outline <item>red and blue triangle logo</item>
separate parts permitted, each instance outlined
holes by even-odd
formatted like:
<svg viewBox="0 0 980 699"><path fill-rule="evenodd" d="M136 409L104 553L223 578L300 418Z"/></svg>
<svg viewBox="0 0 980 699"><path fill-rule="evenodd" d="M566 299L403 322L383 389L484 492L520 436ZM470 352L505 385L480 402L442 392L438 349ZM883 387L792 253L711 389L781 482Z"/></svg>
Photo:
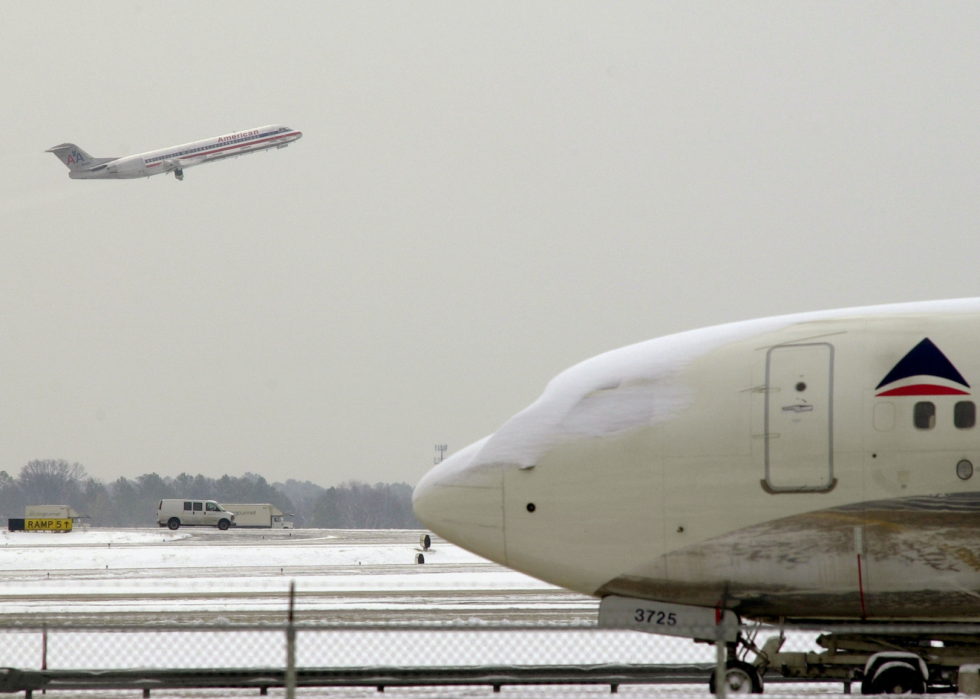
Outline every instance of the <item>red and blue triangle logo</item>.
<svg viewBox="0 0 980 699"><path fill-rule="evenodd" d="M876 387L876 391L893 384L903 384L875 394L877 396L969 395L969 391L960 388L970 389L969 385L952 363L931 340L925 338L902 358ZM944 384L928 381L927 376L944 380ZM945 384L958 384L953 386Z"/></svg>

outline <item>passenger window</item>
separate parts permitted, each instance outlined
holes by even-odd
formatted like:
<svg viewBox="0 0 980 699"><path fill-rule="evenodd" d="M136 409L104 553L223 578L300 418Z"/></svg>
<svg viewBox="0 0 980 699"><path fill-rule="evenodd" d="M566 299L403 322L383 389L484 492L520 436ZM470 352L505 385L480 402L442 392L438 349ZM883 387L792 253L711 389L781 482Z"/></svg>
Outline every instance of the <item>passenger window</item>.
<svg viewBox="0 0 980 699"><path fill-rule="evenodd" d="M202 503L200 502L194 502L193 505L193 509L195 512L199 512L203 510Z"/></svg>
<svg viewBox="0 0 980 699"><path fill-rule="evenodd" d="M186 511L190 511L192 508L192 503L190 502L184 502L183 505L183 509Z"/></svg>
<svg viewBox="0 0 980 699"><path fill-rule="evenodd" d="M914 424L916 428L923 430L929 430L935 428L935 413L936 415L935 405L931 402L917 402L914 407Z"/></svg>
<svg viewBox="0 0 980 699"><path fill-rule="evenodd" d="M220 511L217 505L213 503L210 502L205 505L208 512L216 512Z"/></svg>
<svg viewBox="0 0 980 699"><path fill-rule="evenodd" d="M975 404L969 400L955 403L954 410L954 426L960 429L965 429L974 428L976 421L976 411Z"/></svg>

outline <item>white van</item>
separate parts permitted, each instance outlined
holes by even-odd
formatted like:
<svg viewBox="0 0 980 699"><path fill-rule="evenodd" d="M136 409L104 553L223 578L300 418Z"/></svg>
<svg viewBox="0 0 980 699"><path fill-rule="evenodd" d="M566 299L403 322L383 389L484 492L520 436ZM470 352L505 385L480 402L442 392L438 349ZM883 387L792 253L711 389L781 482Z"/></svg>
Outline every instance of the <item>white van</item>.
<svg viewBox="0 0 980 699"><path fill-rule="evenodd" d="M181 526L214 526L223 531L236 524L235 519L235 514L226 510L213 500L162 499L158 505L158 525L175 531Z"/></svg>

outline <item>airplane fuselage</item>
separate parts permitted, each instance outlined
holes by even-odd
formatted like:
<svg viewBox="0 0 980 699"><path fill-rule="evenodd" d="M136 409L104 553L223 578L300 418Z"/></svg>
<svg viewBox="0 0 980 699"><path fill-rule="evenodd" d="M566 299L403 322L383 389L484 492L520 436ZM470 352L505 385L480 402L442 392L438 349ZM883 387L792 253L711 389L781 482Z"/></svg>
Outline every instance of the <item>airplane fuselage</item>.
<svg viewBox="0 0 980 699"><path fill-rule="evenodd" d="M302 133L281 125L270 125L167 148L119 158L93 158L72 144L66 144L50 149L70 167L69 177L73 179L128 179L148 177L173 171L181 176L184 169L197 165L274 148L282 148L302 137Z"/></svg>
<svg viewBox="0 0 980 699"><path fill-rule="evenodd" d="M724 607L750 618L980 621L980 475L980 435L973 392L980 379L980 298L834 311L755 320L682 333L609 352L575 366L552 380L539 400L506 422L496 433L450 457L423 477L413 497L418 518L436 533L483 556L552 583L590 595L616 595L705 607Z"/></svg>

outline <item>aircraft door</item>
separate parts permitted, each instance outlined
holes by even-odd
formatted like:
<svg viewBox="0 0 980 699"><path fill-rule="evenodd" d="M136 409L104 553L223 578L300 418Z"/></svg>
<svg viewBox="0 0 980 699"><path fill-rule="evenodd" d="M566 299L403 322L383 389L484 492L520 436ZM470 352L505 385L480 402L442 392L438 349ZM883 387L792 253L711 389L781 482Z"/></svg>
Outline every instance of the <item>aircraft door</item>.
<svg viewBox="0 0 980 699"><path fill-rule="evenodd" d="M828 343L812 343L771 347L768 351L766 361L765 440L765 478L762 482L763 489L771 493L794 492L827 492L837 485L833 475L833 391L834 347Z"/></svg>

